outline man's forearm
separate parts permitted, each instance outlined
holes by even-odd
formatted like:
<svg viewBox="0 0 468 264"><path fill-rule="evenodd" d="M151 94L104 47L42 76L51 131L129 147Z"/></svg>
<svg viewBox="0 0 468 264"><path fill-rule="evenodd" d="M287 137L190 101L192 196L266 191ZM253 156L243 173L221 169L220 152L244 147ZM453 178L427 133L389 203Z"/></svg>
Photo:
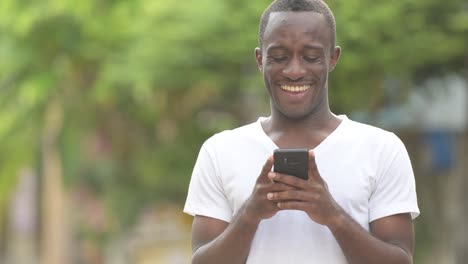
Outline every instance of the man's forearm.
<svg viewBox="0 0 468 264"><path fill-rule="evenodd" d="M361 227L357 222L348 215L345 212L336 223L329 227L335 238L339 244L346 258L350 264L373 264L377 263L382 264L409 264L413 263L412 254L401 247L384 241L374 236Z"/></svg>
<svg viewBox="0 0 468 264"><path fill-rule="evenodd" d="M215 263L236 264L245 263L250 250L251 243L257 229L260 220L250 220L241 209L237 215L233 219L227 228L216 238L212 241L198 248L193 255L192 264L208 264Z"/></svg>

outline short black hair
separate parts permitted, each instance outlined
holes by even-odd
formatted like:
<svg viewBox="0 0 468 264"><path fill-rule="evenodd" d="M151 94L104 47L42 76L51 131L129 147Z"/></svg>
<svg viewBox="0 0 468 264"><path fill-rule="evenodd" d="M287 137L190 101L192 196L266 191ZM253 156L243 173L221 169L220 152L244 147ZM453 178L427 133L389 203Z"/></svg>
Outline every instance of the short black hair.
<svg viewBox="0 0 468 264"><path fill-rule="evenodd" d="M331 32L332 41L333 47L335 46L336 32L336 24L334 16L327 4L322 0L275 0L269 5L263 13L260 20L259 31L259 46L262 50L263 37L271 12L289 12L287 11L296 12L314 12L323 15Z"/></svg>

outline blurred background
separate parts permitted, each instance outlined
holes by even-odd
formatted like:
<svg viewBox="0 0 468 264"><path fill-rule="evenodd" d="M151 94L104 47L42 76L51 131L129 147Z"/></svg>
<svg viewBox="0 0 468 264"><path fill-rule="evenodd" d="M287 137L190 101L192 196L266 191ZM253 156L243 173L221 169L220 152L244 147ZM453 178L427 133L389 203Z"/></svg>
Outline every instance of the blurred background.
<svg viewBox="0 0 468 264"><path fill-rule="evenodd" d="M260 115L269 115L269 101L254 59L259 17L270 1L224 0L173 1L151 0L52 0L48 1L0 0L0 264L104 264L189 263L191 217L181 213L191 174L201 143L214 133L254 121ZM342 48L341 60L330 78L330 101L334 112L393 131L404 140L411 157L416 177L421 216L416 219L416 263L442 264L468 263L468 131L467 101L468 79L468 4L465 0L405 0L397 1L347 0L327 2L336 16L338 43Z"/></svg>

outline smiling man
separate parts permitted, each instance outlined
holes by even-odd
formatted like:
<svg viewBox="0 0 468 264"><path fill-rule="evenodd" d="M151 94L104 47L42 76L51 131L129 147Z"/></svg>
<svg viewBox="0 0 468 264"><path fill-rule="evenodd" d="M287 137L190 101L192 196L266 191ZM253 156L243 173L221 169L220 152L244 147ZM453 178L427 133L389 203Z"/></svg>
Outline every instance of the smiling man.
<svg viewBox="0 0 468 264"><path fill-rule="evenodd" d="M403 144L393 133L350 120L345 115L337 116L330 110L328 100L328 77L340 58L340 48L335 45L335 19L324 1L290 0L277 0L265 10L260 22L259 47L255 49L256 60L271 100L271 114L245 126L216 134L204 143L194 168L184 211L194 216L192 231L193 263L380 263L412 263L414 245L413 220L419 213L417 203L414 178L408 154ZM309 148L308 179L272 172L274 150L280 148Z"/></svg>

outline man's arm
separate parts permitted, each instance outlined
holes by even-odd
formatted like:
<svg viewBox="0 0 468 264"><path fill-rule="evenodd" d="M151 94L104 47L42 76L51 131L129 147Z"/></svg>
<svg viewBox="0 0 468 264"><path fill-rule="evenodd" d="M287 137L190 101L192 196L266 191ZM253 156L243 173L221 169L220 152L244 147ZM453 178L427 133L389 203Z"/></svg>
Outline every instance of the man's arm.
<svg viewBox="0 0 468 264"><path fill-rule="evenodd" d="M196 215L194 219L192 229L192 250L193 252L192 263L208 264L213 263L217 264L222 263L228 264L233 263L245 263L250 250L250 246L260 221L274 216L279 210L275 203L268 200L266 194L272 192L285 191L294 189L294 187L279 183L274 183L267 177L273 165L273 157L270 156L264 166L258 178L253 191L251 195L238 212L233 218L230 223L209 217Z"/></svg>
<svg viewBox="0 0 468 264"><path fill-rule="evenodd" d="M309 157L309 180L303 180L296 177L270 172L268 178L294 187L296 189L267 194L268 199L277 203L278 207L283 210L293 209L305 211L312 220L329 228L335 237L347 259L350 264L376 264L412 264L414 234L412 220L410 214L398 214L378 219L370 223L370 233L365 230L336 203L328 190L327 184L320 175L315 162L315 157L311 151Z"/></svg>
<svg viewBox="0 0 468 264"><path fill-rule="evenodd" d="M347 215L342 215L338 221L328 226L335 237L350 264L357 263L363 264L367 263L392 264L413 264L414 238L413 225L410 213L394 215L378 219L370 223L370 234L365 230L356 222Z"/></svg>
<svg viewBox="0 0 468 264"><path fill-rule="evenodd" d="M256 231L258 224L254 221L250 221L242 214L238 214L230 224L221 220L202 216L195 216L192 228L192 250L193 254L192 261L193 264L200 263L206 264L215 263L245 263L247 257L250 249L250 245Z"/></svg>

